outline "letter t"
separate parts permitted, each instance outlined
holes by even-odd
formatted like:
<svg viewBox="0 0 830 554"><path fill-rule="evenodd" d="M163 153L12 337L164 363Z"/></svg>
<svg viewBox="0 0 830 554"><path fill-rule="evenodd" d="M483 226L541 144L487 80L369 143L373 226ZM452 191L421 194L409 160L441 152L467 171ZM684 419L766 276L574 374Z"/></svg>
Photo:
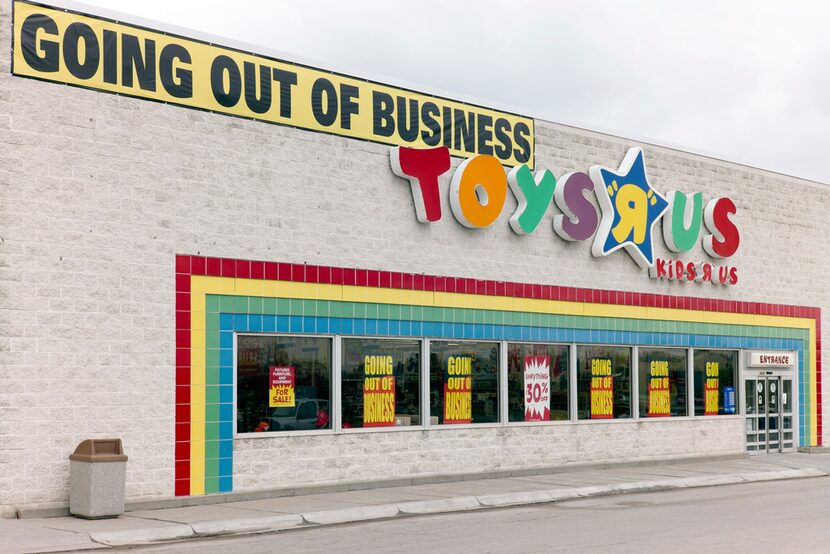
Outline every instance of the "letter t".
<svg viewBox="0 0 830 554"><path fill-rule="evenodd" d="M438 183L438 177L450 170L450 156L448 147L421 149L403 147L391 147L390 152L390 160L393 173L410 181L417 220L422 223L439 221L442 216Z"/></svg>

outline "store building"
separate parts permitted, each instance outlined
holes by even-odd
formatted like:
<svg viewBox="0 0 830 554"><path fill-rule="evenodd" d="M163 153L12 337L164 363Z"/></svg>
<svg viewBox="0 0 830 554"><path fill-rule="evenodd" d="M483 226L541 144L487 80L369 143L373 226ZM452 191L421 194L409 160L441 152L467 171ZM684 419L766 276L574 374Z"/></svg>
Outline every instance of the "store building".
<svg viewBox="0 0 830 554"><path fill-rule="evenodd" d="M0 402L0 514L68 504L68 456L82 439L119 436L128 455L127 502L288 487L593 463L782 451L822 444L822 309L830 299L825 252L830 234L827 185L668 148L562 125L427 92L423 87L384 84L287 61L222 40L62 2L55 7L3 0L0 45L13 54L0 62L3 336Z"/></svg>

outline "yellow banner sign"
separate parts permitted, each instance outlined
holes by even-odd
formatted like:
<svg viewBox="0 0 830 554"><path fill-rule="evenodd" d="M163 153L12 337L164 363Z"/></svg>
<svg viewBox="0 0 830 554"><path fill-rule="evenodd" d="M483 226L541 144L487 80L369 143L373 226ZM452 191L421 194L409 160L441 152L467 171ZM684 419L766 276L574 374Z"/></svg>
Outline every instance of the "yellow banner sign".
<svg viewBox="0 0 830 554"><path fill-rule="evenodd" d="M69 84L311 130L387 144L420 148L447 146L454 156L470 157L479 154L493 155L508 167L525 163L533 169L534 121L529 118L321 70L83 14L15 1L13 19L14 35L13 74Z"/></svg>

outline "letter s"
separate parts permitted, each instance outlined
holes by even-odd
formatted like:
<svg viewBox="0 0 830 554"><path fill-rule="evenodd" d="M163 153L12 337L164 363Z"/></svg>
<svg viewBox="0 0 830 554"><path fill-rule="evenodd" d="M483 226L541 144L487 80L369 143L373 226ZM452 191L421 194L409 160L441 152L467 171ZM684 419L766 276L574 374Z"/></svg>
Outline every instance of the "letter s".
<svg viewBox="0 0 830 554"><path fill-rule="evenodd" d="M708 254L714 258L726 258L734 255L740 244L740 237L739 232L729 216L736 213L736 207L733 201L725 196L711 200L707 205L704 214L704 222L711 234L703 236L703 247Z"/></svg>

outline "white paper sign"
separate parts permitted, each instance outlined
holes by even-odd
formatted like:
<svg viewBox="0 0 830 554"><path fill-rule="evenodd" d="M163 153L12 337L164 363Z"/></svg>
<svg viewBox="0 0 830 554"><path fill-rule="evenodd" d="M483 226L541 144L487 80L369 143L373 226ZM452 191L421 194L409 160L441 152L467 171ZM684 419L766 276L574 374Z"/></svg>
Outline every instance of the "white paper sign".
<svg viewBox="0 0 830 554"><path fill-rule="evenodd" d="M550 419L550 356L525 356L524 363L525 421L546 421Z"/></svg>

